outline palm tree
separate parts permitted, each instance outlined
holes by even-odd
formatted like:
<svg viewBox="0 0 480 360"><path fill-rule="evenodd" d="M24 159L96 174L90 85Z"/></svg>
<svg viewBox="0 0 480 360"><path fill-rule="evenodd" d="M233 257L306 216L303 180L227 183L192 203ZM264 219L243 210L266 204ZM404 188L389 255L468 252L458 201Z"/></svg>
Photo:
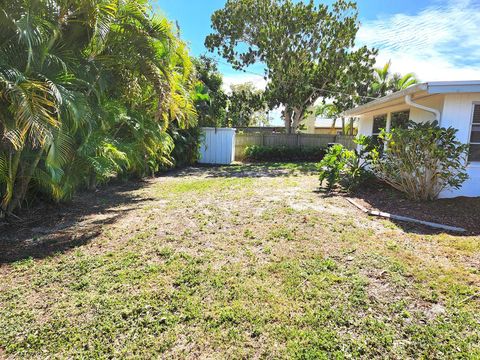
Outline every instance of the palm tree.
<svg viewBox="0 0 480 360"><path fill-rule="evenodd" d="M391 83L391 72L390 74L391 61L389 61L381 68L374 68L374 76L375 80L371 86L372 90L374 94L380 97L385 96L390 89Z"/></svg>
<svg viewBox="0 0 480 360"><path fill-rule="evenodd" d="M332 123L331 127L335 129L337 118L338 120L339 115L341 112L336 105L332 103L327 103L329 104L322 104L316 107L315 110L315 115L317 116L321 116L325 118L332 119Z"/></svg>
<svg viewBox="0 0 480 360"><path fill-rule="evenodd" d="M394 74L392 78L392 86L394 91L399 91L407 88L418 83L418 81L413 73L408 73L402 76L399 74Z"/></svg>
<svg viewBox="0 0 480 360"><path fill-rule="evenodd" d="M391 74L391 61L388 61L383 67L374 69L374 80L370 87L369 92L369 96L376 97L382 97L390 93L402 90L408 87L418 83L418 81L413 73L409 73L403 76L397 73Z"/></svg>
<svg viewBox="0 0 480 360"><path fill-rule="evenodd" d="M99 181L105 181L121 173L141 176L155 172L161 165L168 164L173 142L168 133L168 126L173 122L179 127L191 126L196 120L192 97L195 81L187 48L174 32L171 23L165 19L150 16L151 10L142 0L62 0L40 1L19 0L13 1L0 0L0 129L0 216L11 213L22 205L32 187L57 201L68 197L80 186L94 186Z"/></svg>

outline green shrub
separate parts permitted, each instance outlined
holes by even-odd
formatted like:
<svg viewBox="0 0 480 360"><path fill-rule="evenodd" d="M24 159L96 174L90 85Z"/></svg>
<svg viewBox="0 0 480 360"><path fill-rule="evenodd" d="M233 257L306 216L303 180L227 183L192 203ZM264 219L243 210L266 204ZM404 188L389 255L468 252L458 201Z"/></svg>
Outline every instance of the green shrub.
<svg viewBox="0 0 480 360"><path fill-rule="evenodd" d="M173 126L169 131L175 144L174 148L171 155L174 165L177 167L185 166L193 164L200 158L200 152L201 142L203 138L203 134L200 127L194 127L183 129Z"/></svg>
<svg viewBox="0 0 480 360"><path fill-rule="evenodd" d="M318 161L323 158L326 149L322 147L294 147L280 146L274 147L253 145L251 146L247 146L244 153L245 160L258 162L259 161Z"/></svg>
<svg viewBox="0 0 480 360"><path fill-rule="evenodd" d="M416 200L432 200L437 198L440 192L446 188L459 188L467 178L466 170L468 146L459 142L456 138L457 130L451 127L447 128L440 127L437 121L422 123L416 123L411 120L406 128L393 129L390 133L382 132L379 137L385 145L385 150L381 154L377 151L372 152L373 156L372 167L377 177L384 181L393 187L407 194L409 198Z"/></svg>
<svg viewBox="0 0 480 360"><path fill-rule="evenodd" d="M372 173L367 169L370 159L368 155L372 148L372 138L362 137L356 140L357 144L363 145L361 151L353 150L349 150L341 145L337 144L329 148L322 161L318 164L320 184L322 186L323 182L326 181L327 188L330 192L338 184L348 191L352 191L356 189L367 180L372 177Z"/></svg>

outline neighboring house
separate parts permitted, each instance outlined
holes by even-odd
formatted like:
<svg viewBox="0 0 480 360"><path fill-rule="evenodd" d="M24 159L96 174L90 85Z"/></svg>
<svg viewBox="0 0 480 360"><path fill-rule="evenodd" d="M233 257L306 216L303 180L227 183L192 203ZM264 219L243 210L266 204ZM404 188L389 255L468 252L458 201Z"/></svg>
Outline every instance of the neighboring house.
<svg viewBox="0 0 480 360"><path fill-rule="evenodd" d="M342 131L342 125L340 119L338 119L333 127L333 119L322 118L312 114L302 121L303 128L302 133L315 134L341 135Z"/></svg>
<svg viewBox="0 0 480 360"><path fill-rule="evenodd" d="M447 81L443 82L431 82L414 85L404 90L397 92L347 111L342 114L347 117L355 117L359 119L358 131L360 135L377 136L381 128L385 128L387 131L410 119L416 122L422 122L438 120L442 127L453 127L458 129L457 137L459 141L470 145L467 168L469 178L459 190L451 189L443 191L439 196L444 198L460 196L480 196L480 81Z"/></svg>

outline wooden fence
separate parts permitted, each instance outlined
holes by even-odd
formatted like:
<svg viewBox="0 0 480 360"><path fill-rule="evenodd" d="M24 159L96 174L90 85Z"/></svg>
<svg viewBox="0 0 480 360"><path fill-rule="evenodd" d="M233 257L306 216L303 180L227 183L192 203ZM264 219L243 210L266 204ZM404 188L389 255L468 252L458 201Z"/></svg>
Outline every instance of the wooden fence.
<svg viewBox="0 0 480 360"><path fill-rule="evenodd" d="M240 134L236 134L235 145L235 160L242 160L245 148L252 145L267 146L310 147L324 147L331 143L339 143L350 149L355 148L355 143L353 142L354 136L340 135L316 134L273 134L251 133L244 133Z"/></svg>
<svg viewBox="0 0 480 360"><path fill-rule="evenodd" d="M349 135L337 135L335 141L335 143L337 143L341 144L345 147L351 150L355 149L357 146L358 145L354 142L355 136Z"/></svg>

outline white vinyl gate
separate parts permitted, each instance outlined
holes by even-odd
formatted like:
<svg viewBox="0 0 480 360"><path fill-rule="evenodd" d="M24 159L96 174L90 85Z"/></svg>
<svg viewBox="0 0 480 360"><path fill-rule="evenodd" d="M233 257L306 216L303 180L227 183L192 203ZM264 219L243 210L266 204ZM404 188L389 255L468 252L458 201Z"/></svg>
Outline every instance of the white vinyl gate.
<svg viewBox="0 0 480 360"><path fill-rule="evenodd" d="M214 128L206 127L202 129L204 137L200 150L200 158L199 163L208 164L230 164L234 161L235 153L235 129L229 128Z"/></svg>

